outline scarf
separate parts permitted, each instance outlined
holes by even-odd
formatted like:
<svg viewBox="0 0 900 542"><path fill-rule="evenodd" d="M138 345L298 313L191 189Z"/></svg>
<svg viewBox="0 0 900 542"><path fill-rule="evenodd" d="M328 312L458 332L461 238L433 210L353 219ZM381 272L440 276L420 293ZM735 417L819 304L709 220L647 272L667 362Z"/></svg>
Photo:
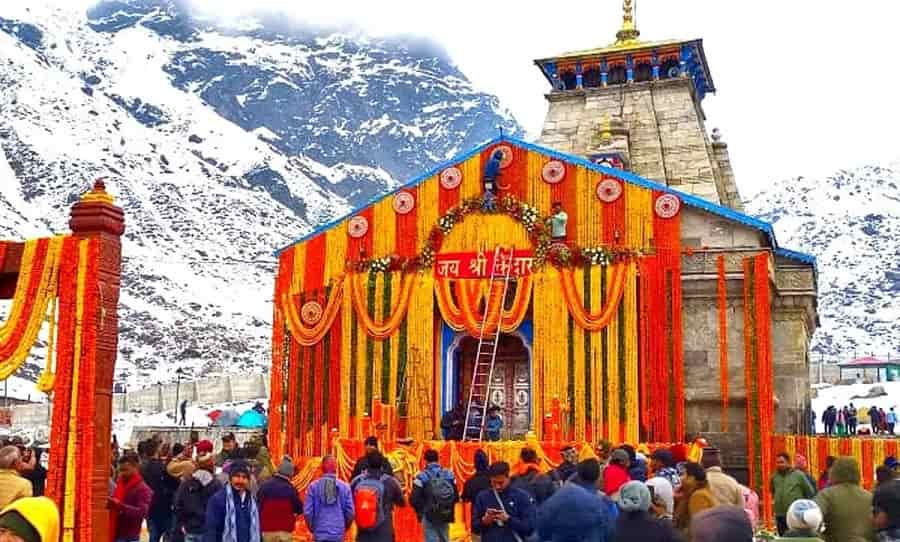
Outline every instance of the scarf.
<svg viewBox="0 0 900 542"><path fill-rule="evenodd" d="M222 542L238 542L237 537L237 523L233 489L228 483L225 487L226 513ZM259 517L256 503L252 496L247 492L246 497L249 501L248 505L250 509L250 542L260 542L260 534Z"/></svg>
<svg viewBox="0 0 900 542"><path fill-rule="evenodd" d="M124 502L126 495L136 487L144 482L140 473L136 473L126 482L121 476L117 478L112 497L120 503ZM110 513L109 531L114 538L117 532L118 511L114 509L114 513Z"/></svg>

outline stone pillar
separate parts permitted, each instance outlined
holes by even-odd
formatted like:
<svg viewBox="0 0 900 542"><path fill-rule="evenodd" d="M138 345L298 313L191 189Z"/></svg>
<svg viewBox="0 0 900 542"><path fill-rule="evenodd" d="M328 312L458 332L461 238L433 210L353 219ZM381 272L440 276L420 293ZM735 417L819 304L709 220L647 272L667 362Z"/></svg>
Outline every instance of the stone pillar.
<svg viewBox="0 0 900 542"><path fill-rule="evenodd" d="M712 135L712 142L711 146L713 159L718 168L719 176L720 194L722 194L722 203L735 210L740 212L744 211L743 204L737 186L732 166L731 166L727 143L722 140L721 135L718 129L714 129Z"/></svg>
<svg viewBox="0 0 900 542"><path fill-rule="evenodd" d="M812 334L817 326L815 274L810 266L779 258L776 262L775 277L776 296L773 302L773 360L775 372L775 391L777 400L775 430L780 433L788 432L806 435L809 426L808 415L810 395L809 345Z"/></svg>
<svg viewBox="0 0 900 542"><path fill-rule="evenodd" d="M97 326L96 376L94 397L95 415L94 465L91 486L91 497L93 532L90 539L94 542L106 542L110 540L107 500L109 489L109 472L111 461L111 446L112 389L117 351L118 329L118 304L121 274L121 237L125 229L124 212L114 204L113 199L105 190L104 182L98 178L90 192L84 195L71 209L69 225L74 235L81 238L97 238L100 242L100 256L98 277L100 297Z"/></svg>

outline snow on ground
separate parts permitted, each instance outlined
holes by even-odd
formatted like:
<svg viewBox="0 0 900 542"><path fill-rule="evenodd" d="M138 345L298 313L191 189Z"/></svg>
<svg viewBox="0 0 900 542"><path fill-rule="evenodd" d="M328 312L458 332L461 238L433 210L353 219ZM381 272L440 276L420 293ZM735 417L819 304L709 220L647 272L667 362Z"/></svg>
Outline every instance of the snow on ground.
<svg viewBox="0 0 900 542"><path fill-rule="evenodd" d="M174 420L175 408L164 412L134 411L113 415L113 430L121 446L135 448L137 443L130 440L134 426L177 427ZM264 406L268 406L268 398L263 397L256 400L206 405L200 404L187 406L186 427L192 427L203 428L211 425L211 421L207 414L215 410L223 410L232 409L241 414L253 407L257 401L262 402Z"/></svg>
<svg viewBox="0 0 900 542"><path fill-rule="evenodd" d="M857 408L861 406L870 407L874 405L887 411L892 407L900 414L900 381L869 384L855 384L824 387L815 386L818 390L818 396L812 400L812 406L816 416L816 426L817 432L824 432L824 426L821 421L822 414L828 406L834 405L835 407L840 408L851 403ZM874 398L859 398L867 395L872 388L880 385L887 394Z"/></svg>

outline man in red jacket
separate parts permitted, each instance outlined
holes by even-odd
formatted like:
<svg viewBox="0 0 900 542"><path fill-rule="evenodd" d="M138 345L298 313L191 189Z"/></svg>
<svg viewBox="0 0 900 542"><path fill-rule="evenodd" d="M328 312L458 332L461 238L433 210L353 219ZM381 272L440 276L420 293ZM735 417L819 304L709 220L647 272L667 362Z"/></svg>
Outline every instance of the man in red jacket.
<svg viewBox="0 0 900 542"><path fill-rule="evenodd" d="M152 497L152 492L143 480L138 468L139 458L135 453L125 453L119 460L119 473L113 495L109 498L108 505L112 512L110 529L114 542L136 542L140 540L142 523L147 518Z"/></svg>
<svg viewBox="0 0 900 542"><path fill-rule="evenodd" d="M289 456L285 456L276 474L260 486L257 497L259 502L260 525L263 542L293 542L292 533L295 527L296 519L303 511L303 506L296 489L291 481L295 473L295 468Z"/></svg>
<svg viewBox="0 0 900 542"><path fill-rule="evenodd" d="M611 498L618 493L621 486L630 481L630 477L628 473L629 463L630 465L629 456L626 450L617 447L611 454L609 463L604 470L603 476L604 484L604 492Z"/></svg>

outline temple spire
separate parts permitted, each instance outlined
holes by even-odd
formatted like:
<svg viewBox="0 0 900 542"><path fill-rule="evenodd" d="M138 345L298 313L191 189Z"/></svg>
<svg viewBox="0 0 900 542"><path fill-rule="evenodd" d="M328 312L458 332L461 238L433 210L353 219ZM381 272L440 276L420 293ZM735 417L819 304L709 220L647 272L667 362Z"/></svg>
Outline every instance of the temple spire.
<svg viewBox="0 0 900 542"><path fill-rule="evenodd" d="M635 24L634 19L634 11L633 0L623 0L623 19L621 29L617 32L615 45L619 46L626 45L635 44L639 42L640 33Z"/></svg>

